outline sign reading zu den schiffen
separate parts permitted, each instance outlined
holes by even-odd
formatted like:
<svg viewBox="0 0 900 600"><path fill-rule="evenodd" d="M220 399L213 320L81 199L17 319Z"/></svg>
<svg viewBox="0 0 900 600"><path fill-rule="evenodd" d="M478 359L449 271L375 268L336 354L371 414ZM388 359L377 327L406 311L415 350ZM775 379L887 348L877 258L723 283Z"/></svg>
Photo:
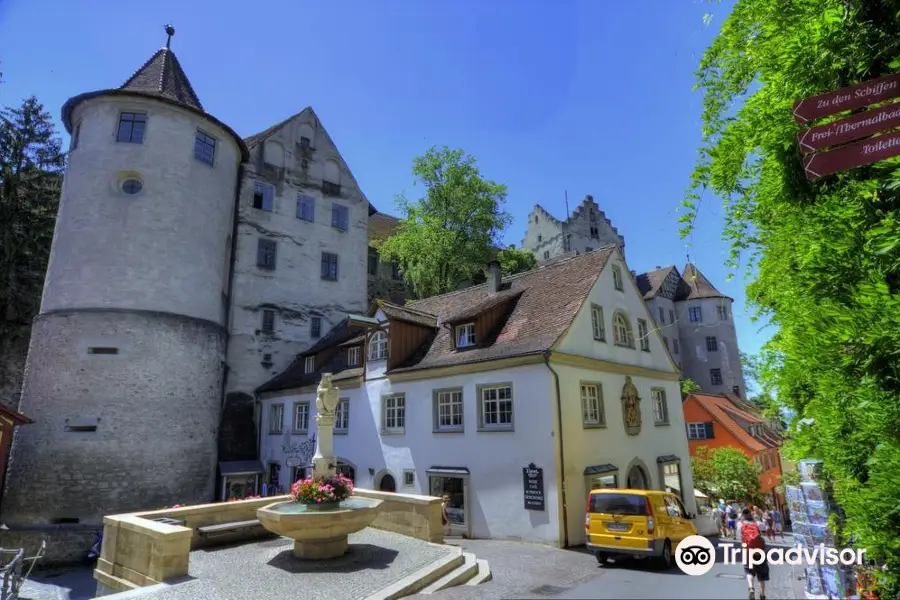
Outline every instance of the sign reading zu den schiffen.
<svg viewBox="0 0 900 600"><path fill-rule="evenodd" d="M523 468L524 488L524 508L527 510L545 510L545 504L543 474L543 469L536 467L535 463L530 463L527 467Z"/></svg>
<svg viewBox="0 0 900 600"><path fill-rule="evenodd" d="M797 139L803 158L803 164L806 177L810 180L870 164L900 155L900 131L892 131L900 127L900 101L877 107L826 124L808 128L798 133ZM794 105L794 118L799 123L805 123L845 111L867 107L900 97L900 73L895 73L845 88L797 101Z"/></svg>

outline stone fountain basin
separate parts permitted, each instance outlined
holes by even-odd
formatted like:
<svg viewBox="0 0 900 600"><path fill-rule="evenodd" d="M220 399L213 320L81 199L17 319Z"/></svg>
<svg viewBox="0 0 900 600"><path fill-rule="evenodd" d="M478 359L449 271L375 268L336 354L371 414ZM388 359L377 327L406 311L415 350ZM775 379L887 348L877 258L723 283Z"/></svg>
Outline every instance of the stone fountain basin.
<svg viewBox="0 0 900 600"><path fill-rule="evenodd" d="M290 501L278 502L257 509L257 518L266 529L278 535L292 539L298 542L313 542L345 537L369 526L379 514L381 508L382 500L358 497L355 496L341 502L337 509L324 511L306 510L306 506Z"/></svg>

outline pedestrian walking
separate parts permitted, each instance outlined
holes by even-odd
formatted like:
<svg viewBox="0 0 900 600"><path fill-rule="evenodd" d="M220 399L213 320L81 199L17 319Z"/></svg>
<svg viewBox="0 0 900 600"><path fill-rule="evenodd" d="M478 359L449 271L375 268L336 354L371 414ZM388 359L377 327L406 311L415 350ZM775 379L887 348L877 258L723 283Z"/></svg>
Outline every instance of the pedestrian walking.
<svg viewBox="0 0 900 600"><path fill-rule="evenodd" d="M726 537L728 532L727 527L727 511L724 502L720 502L714 513L714 518L719 532L722 537Z"/></svg>
<svg viewBox="0 0 900 600"><path fill-rule="evenodd" d="M726 523L726 532L729 537L736 537L736 528L737 512L733 504L728 507Z"/></svg>
<svg viewBox="0 0 900 600"><path fill-rule="evenodd" d="M784 540L784 531L783 520L781 510L775 508L772 512L773 516L775 532L781 537L782 541Z"/></svg>
<svg viewBox="0 0 900 600"><path fill-rule="evenodd" d="M764 514L765 517L766 535L772 543L775 541L774 510L772 507L767 507Z"/></svg>
<svg viewBox="0 0 900 600"><path fill-rule="evenodd" d="M766 547L761 528L764 525L754 518L753 513L748 507L742 511L742 517L737 526L737 536L745 547L744 558L744 569L748 585L748 600L755 600L755 592L754 579L759 584L759 600L765 600L765 588L770 574L768 561L765 552ZM763 563L750 566L749 559L752 550L761 550L764 554Z"/></svg>

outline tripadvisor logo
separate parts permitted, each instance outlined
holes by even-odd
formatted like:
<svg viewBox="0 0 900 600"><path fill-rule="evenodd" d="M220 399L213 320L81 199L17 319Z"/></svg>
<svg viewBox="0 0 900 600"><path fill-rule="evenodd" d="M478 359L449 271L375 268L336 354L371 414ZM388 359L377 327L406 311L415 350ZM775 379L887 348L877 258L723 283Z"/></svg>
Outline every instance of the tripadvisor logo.
<svg viewBox="0 0 900 600"><path fill-rule="evenodd" d="M816 565L835 566L839 564L846 566L863 564L865 549L844 549L826 548L821 546L811 548L798 545L791 547L775 547L766 549L748 548L745 544L719 543L718 547L722 550L722 565L747 565L751 567L767 563L771 565ZM678 545L675 554L675 562L684 573L694 576L704 575L712 569L716 562L716 548L708 538L697 535L685 537Z"/></svg>

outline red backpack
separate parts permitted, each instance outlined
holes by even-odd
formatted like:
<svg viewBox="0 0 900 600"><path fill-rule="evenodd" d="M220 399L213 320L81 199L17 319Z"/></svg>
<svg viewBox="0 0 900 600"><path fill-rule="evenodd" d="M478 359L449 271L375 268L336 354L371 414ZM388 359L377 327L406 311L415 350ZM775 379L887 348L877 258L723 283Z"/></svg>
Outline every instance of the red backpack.
<svg viewBox="0 0 900 600"><path fill-rule="evenodd" d="M763 549L765 544L760 532L758 524L754 521L745 521L741 523L741 535L742 543L746 545L747 548L754 548Z"/></svg>

